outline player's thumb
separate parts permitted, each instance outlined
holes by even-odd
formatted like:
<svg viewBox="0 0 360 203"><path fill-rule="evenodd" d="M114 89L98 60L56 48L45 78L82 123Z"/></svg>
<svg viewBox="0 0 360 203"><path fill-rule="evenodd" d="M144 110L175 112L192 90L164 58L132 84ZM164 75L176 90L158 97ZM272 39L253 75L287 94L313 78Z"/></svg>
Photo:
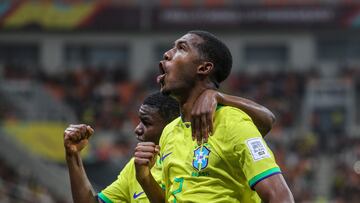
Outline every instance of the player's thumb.
<svg viewBox="0 0 360 203"><path fill-rule="evenodd" d="M158 154L159 154L160 150L160 146L158 145L156 145L155 148L155 153Z"/></svg>
<svg viewBox="0 0 360 203"><path fill-rule="evenodd" d="M80 141L77 146L77 150L80 151L88 144L88 140L86 139L84 139Z"/></svg>
<svg viewBox="0 0 360 203"><path fill-rule="evenodd" d="M94 130L91 126L87 125L86 128L87 131L86 134L87 132L86 136L87 138L91 137L94 132Z"/></svg>

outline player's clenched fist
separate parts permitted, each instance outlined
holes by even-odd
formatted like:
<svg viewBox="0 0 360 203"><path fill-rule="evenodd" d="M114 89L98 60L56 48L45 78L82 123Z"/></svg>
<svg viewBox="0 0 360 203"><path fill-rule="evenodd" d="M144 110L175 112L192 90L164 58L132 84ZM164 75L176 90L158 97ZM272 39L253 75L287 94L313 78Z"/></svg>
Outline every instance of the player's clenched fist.
<svg viewBox="0 0 360 203"><path fill-rule="evenodd" d="M143 178L148 176L150 172L151 167L155 164L156 160L156 157L159 152L159 146L151 142L142 142L138 143L135 149L134 158L135 165L137 178Z"/></svg>
<svg viewBox="0 0 360 203"><path fill-rule="evenodd" d="M157 154L159 153L159 146L154 144L153 142L141 142L139 143L138 143L135 149L134 157L135 159L135 163L139 165L145 165L151 167L155 164Z"/></svg>
<svg viewBox="0 0 360 203"><path fill-rule="evenodd" d="M72 124L67 128L65 129L64 134L64 143L65 149L67 154L73 154L79 152L87 145L89 137L94 133L94 130L89 126L84 124L72 125Z"/></svg>

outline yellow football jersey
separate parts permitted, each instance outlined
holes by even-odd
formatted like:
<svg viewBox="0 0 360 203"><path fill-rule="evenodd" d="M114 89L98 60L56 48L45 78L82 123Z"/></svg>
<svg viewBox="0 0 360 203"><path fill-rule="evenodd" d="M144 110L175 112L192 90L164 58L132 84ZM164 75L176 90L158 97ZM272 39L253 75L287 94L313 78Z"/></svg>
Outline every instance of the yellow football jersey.
<svg viewBox="0 0 360 203"><path fill-rule="evenodd" d="M280 169L276 163L273 154L266 144L250 117L241 110L231 107L223 106L216 111L215 115L214 130L213 134L209 139L208 143L199 146L192 140L190 123L184 123L181 118L178 118L165 127L161 137L160 144L161 164L163 168L163 176L162 180L166 190L166 198L168 202L240 202L244 203L261 202L260 198L252 188L258 182L274 174L280 173Z"/></svg>
<svg viewBox="0 0 360 203"><path fill-rule="evenodd" d="M121 202L134 203L148 203L149 201L146 195L140 185L137 181L134 160L134 158L132 158L123 169L118 176L118 179L108 186L98 194L99 199L106 203L117 203ZM155 165L151 170L151 172L156 181L160 184L161 178L161 172L160 159L158 158Z"/></svg>

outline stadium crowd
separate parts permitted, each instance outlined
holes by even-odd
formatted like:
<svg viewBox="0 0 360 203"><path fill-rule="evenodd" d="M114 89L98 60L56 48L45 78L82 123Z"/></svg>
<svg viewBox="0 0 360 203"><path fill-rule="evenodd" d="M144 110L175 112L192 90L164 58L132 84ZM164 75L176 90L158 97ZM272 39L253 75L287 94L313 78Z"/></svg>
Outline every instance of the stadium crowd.
<svg viewBox="0 0 360 203"><path fill-rule="evenodd" d="M17 173L13 168L6 164L4 160L0 159L0 203L31 203L35 202L44 203L66 203L66 201L60 199L48 191L47 188L42 185L34 178L30 175L26 169L21 169L21 173Z"/></svg>

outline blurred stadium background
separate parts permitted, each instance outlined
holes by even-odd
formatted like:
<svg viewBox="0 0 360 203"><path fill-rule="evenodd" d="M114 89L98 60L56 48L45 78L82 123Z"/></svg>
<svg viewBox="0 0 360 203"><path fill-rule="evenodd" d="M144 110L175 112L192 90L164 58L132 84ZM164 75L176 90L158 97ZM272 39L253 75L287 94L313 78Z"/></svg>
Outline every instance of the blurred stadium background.
<svg viewBox="0 0 360 203"><path fill-rule="evenodd" d="M64 155L62 138L65 127L71 123L86 123L94 127L96 133L84 155L87 172L95 188L99 190L114 180L120 170L131 156L135 140L132 130L137 122L137 110L144 96L159 89L155 81L158 61L175 40L191 29L204 29L213 32L226 42L232 51L234 62L232 73L222 87L224 92L252 99L264 105L274 112L277 118L276 124L266 139L274 152L297 202L330 202L339 203L360 202L360 109L360 2L356 0L147 0L65 0L61 1L41 0L0 1L0 202L38 202L51 203L70 202L71 195Z"/></svg>

